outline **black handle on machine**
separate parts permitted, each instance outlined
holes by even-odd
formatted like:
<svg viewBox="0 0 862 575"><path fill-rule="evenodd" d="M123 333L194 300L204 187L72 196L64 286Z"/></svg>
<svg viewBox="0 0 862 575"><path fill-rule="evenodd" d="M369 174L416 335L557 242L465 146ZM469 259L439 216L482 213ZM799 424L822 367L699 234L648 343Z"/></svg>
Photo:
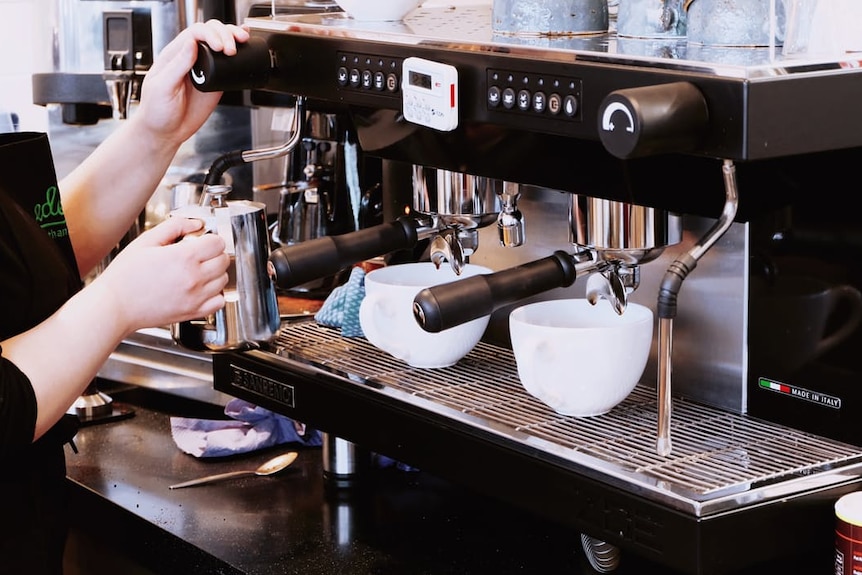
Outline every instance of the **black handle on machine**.
<svg viewBox="0 0 862 575"><path fill-rule="evenodd" d="M373 257L401 249L413 248L418 240L415 222L409 219L403 218L393 222L381 224L341 235L325 236L276 249L270 254L269 261L274 265L277 287L285 289L297 286L316 279L333 275L346 267Z"/></svg>
<svg viewBox="0 0 862 575"><path fill-rule="evenodd" d="M617 90L608 94L600 104L598 118L598 130L600 139L607 151L618 158L625 159L670 153L680 153L696 151L708 129L709 121L709 111L705 97L698 87L689 82L680 81L671 83Z"/></svg>
<svg viewBox="0 0 862 575"><path fill-rule="evenodd" d="M198 57L190 73L190 77L195 87L202 92L229 91L261 88L265 85L272 70L272 58L267 43L263 38L252 36L246 43L237 43L237 53L233 56L227 56L221 52L215 52L205 43L198 43Z"/></svg>
<svg viewBox="0 0 862 575"><path fill-rule="evenodd" d="M567 287L573 284L577 275L574 258L563 251L557 251L550 256L512 268L490 274L472 276L465 279L424 289L418 293L414 299L413 309L416 320L426 332L437 333L489 314L507 304L559 287Z"/></svg>

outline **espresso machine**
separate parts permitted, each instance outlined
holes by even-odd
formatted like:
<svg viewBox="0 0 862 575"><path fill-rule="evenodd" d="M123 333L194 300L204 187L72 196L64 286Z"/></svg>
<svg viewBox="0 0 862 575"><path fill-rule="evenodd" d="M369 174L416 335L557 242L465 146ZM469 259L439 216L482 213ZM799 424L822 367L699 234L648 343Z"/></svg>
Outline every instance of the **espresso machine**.
<svg viewBox="0 0 862 575"><path fill-rule="evenodd" d="M485 339L456 366L424 371L395 361L364 341L310 321L284 321L275 339L251 350L213 355L214 388L295 418L343 440L452 480L557 522L593 551L597 571L613 571L620 557L643 558L684 574L732 574L801 552L829 555L833 544L833 502L860 487L862 440L854 415L862 398L853 357L861 332L852 322L839 342L820 355L809 350L853 313L852 297L835 311L798 312L777 288L785 280L812 276L859 290L860 262L852 212L839 210L837 181L848 181L862 150L858 54L784 59L774 46L743 49L694 45L680 39L634 43L612 34L529 36L495 34L489 2L426 3L399 23L362 23L340 12L273 13L247 18L265 73L245 87L261 98L305 98L343 111L364 154L382 160L383 225L284 247L273 265L297 272L289 281L304 282L373 256L405 251L454 268L467 260L496 269L494 274L430 288L414 301L417 320L431 332L492 312ZM650 306L658 318L650 361L637 389L610 413L590 418L563 417L525 392L519 381L505 328L507 312L524 301L581 296L624 313L628 301ZM448 198L471 198L466 202L426 201L431 189ZM413 249L428 239L423 255Z"/></svg>

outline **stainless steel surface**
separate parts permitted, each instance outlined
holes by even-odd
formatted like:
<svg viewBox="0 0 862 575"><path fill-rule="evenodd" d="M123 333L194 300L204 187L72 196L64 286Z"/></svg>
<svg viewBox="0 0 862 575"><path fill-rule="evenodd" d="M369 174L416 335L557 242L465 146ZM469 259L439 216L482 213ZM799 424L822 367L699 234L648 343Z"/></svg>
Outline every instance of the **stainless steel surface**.
<svg viewBox="0 0 862 575"><path fill-rule="evenodd" d="M671 395L672 371L672 323L677 314L676 297L682 287L682 283L694 269L699 261L709 250L730 228L737 213L739 200L736 177L736 169L732 162L725 161L722 168L726 191L726 199L721 216L706 233L688 252L676 260L669 269L659 294L658 381L658 395L659 399L658 416L657 450L660 455L667 456L672 450L670 417L672 408Z"/></svg>
<svg viewBox="0 0 862 575"><path fill-rule="evenodd" d="M300 97L297 102L291 117L292 121L288 131L288 136L287 140L280 144L271 147L255 148L241 152L244 162L249 163L280 158L285 156L291 152L299 142L301 137L300 123L304 117L304 101Z"/></svg>
<svg viewBox="0 0 862 575"><path fill-rule="evenodd" d="M183 348L174 342L168 328L155 328L139 331L131 335L122 342L99 371L99 377L109 380L125 383L156 390L169 394L210 404L224 406L232 397L213 388L212 358L208 353L191 351Z"/></svg>
<svg viewBox="0 0 862 575"><path fill-rule="evenodd" d="M437 216L443 225L451 225L467 229L485 226L495 222L501 206L500 197L502 190L502 182L490 178L443 170L431 169L418 165L413 166L413 208L423 214Z"/></svg>
<svg viewBox="0 0 862 575"><path fill-rule="evenodd" d="M232 275L236 283L225 287L225 308L216 313L216 339L205 342L208 348L219 351L253 347L274 337L280 321L274 279L274 271L268 262L269 252L269 238L264 205L244 200L229 202L232 241L228 239L232 261Z"/></svg>
<svg viewBox="0 0 862 575"><path fill-rule="evenodd" d="M572 194L571 221L572 242L578 245L595 249L601 259L617 261L631 265L649 262L659 256L666 246L679 243L682 238L682 219L680 215L648 207Z"/></svg>
<svg viewBox="0 0 862 575"><path fill-rule="evenodd" d="M362 338L342 338L339 331L309 321L284 325L274 343L276 353L289 362L299 362L345 381L346 385L370 385L382 395L439 413L514 443L531 452L539 450L559 463L596 479L698 517L758 505L804 492L856 480L862 475L862 450L858 447L714 408L675 398L673 430L676 450L667 457L655 453L656 396L654 390L642 384L610 414L588 418L561 417L522 388L511 351L482 342L456 366L432 370L414 369L383 354Z"/></svg>
<svg viewBox="0 0 862 575"><path fill-rule="evenodd" d="M363 468L368 464L369 453L360 446L326 432L322 432L322 451L324 476L337 480L346 480L357 476L362 473Z"/></svg>
<svg viewBox="0 0 862 575"><path fill-rule="evenodd" d="M58 0L57 18L54 23L57 49L55 53L55 70L70 73L97 73L104 70L103 27L102 14L107 11L132 8L149 10L151 15L153 54L156 54L183 29L184 20L181 16L185 0L179 0L167 2L160 0L131 0L127 1L105 0Z"/></svg>
<svg viewBox="0 0 862 575"><path fill-rule="evenodd" d="M777 74L817 72L818 67L811 68L812 60L824 63L823 70L833 69L834 62L853 62L859 58L854 53L817 55L807 58L784 58L779 46L748 47L742 51L733 47L690 45L686 39L675 38L644 42L636 39L617 38L616 34L579 37L561 35L507 36L494 33L491 2L468 1L448 3L427 2L400 22L376 23L358 22L340 13L326 13L280 16L273 18L250 18L246 21L252 29L280 32L292 31L329 36L335 34L344 38L384 42L407 47L419 45L430 47L460 47L477 52L492 52L504 51L511 54L528 54L538 60L570 62L573 55L586 61L603 62L644 63L654 67L709 71L719 76L752 79L773 77Z"/></svg>

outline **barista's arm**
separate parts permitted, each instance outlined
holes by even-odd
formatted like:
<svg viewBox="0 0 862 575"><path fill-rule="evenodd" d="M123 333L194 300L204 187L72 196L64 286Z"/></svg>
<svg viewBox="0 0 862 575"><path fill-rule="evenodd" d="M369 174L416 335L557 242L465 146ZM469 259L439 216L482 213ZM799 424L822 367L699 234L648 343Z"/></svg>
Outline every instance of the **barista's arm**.
<svg viewBox="0 0 862 575"><path fill-rule="evenodd" d="M83 277L121 240L154 192L180 146L201 127L218 103L221 93L203 93L193 87L188 75L196 59L198 42L206 42L213 50L235 55L237 43L248 40L247 29L214 21L197 23L182 32L162 50L145 77L139 107L81 165L59 183L64 211L80 271Z"/></svg>
<svg viewBox="0 0 862 575"><path fill-rule="evenodd" d="M224 252L224 241L216 234L192 235L181 241L177 240L200 229L201 221L181 218L172 218L142 235L124 249L104 272L69 300L56 312L34 328L0 342L3 357L29 378L36 398L37 409L34 439L38 438L57 422L94 377L122 339L132 332L145 327L155 327L213 314L224 305L223 289L227 282L228 257ZM0 397L7 393L0 388Z"/></svg>

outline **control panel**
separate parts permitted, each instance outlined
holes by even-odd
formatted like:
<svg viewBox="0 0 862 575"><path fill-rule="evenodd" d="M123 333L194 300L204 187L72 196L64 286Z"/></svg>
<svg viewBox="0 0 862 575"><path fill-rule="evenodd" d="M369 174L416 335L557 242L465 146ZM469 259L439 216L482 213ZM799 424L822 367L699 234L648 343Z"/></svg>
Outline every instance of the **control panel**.
<svg viewBox="0 0 862 575"><path fill-rule="evenodd" d="M397 97L401 96L401 73L404 59L376 55L346 52L338 52L337 59L336 81L340 89L354 90L361 92Z"/></svg>
<svg viewBox="0 0 862 575"><path fill-rule="evenodd" d="M582 94L582 81L577 78L498 69L487 69L487 106L490 111L512 112L526 118L552 118L556 120L582 122L581 100Z"/></svg>

